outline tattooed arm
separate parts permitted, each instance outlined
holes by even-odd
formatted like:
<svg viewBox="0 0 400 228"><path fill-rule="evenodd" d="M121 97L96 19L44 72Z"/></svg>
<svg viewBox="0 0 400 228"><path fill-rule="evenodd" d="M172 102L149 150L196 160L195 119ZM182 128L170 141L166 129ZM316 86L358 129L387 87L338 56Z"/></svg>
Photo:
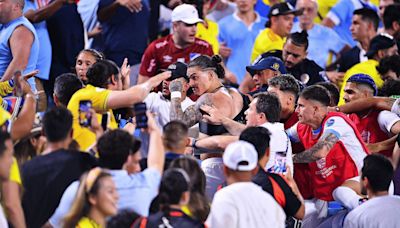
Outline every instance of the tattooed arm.
<svg viewBox="0 0 400 228"><path fill-rule="evenodd" d="M328 133L325 137L321 138L316 144L309 149L302 152L303 153L295 154L293 157L293 162L296 163L310 163L318 160L327 156L329 152L339 139L336 135L332 133Z"/></svg>
<svg viewBox="0 0 400 228"><path fill-rule="evenodd" d="M182 82L178 80L173 80L175 81L170 82L169 88L171 92L171 101L170 120L178 120L182 121L189 127L194 125L201 120L202 116L200 109L201 104L211 104L211 94L205 94L200 97L197 101L195 105L190 106L183 112L181 105L181 97L173 95L173 94L177 94L182 91L183 85L182 87Z"/></svg>

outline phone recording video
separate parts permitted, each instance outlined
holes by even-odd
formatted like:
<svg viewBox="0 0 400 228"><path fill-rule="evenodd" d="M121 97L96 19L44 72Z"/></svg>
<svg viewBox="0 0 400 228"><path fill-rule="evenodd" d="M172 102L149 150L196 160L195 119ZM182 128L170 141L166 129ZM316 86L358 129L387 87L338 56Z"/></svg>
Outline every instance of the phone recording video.
<svg viewBox="0 0 400 228"><path fill-rule="evenodd" d="M90 110L92 106L92 102L89 100L81 100L79 104L79 122L81 126L86 127L90 127L91 125L91 121L92 115L90 111Z"/></svg>
<svg viewBox="0 0 400 228"><path fill-rule="evenodd" d="M134 105L134 110L136 118L136 127L139 128L146 128L148 127L147 123L148 119L146 114L147 108L145 103L138 103Z"/></svg>

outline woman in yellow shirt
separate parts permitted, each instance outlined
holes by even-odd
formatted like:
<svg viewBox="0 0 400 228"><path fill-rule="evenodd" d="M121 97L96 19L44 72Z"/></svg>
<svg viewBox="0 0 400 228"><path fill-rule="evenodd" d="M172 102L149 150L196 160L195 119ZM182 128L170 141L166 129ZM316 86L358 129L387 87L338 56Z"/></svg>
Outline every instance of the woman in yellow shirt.
<svg viewBox="0 0 400 228"><path fill-rule="evenodd" d="M69 228L73 227L82 228L101 228L106 227L106 218L117 214L117 208L118 194L113 180L110 174L100 168L97 167L82 176L78 191L74 202L68 214L64 219L63 227Z"/></svg>

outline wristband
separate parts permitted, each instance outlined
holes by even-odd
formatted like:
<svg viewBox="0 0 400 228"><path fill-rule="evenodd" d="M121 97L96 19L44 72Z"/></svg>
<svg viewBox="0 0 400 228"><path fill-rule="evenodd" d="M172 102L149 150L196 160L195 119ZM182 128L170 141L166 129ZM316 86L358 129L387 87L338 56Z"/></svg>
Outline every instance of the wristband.
<svg viewBox="0 0 400 228"><path fill-rule="evenodd" d="M173 91L172 93L171 91L171 99L175 98L179 98L179 100L182 96L181 92L177 91Z"/></svg>

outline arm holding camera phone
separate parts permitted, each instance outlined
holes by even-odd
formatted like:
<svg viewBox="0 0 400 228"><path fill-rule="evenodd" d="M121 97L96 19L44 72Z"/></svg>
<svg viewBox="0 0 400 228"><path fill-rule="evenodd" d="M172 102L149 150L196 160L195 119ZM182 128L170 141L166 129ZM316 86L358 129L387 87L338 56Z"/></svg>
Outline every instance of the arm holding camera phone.
<svg viewBox="0 0 400 228"><path fill-rule="evenodd" d="M147 163L148 168L153 168L157 170L162 174L164 169L165 155L164 146L163 146L161 130L159 129L153 116L148 110L147 113L147 120L148 118L147 124L148 126L146 130L148 133L150 137L149 150L148 156Z"/></svg>
<svg viewBox="0 0 400 228"><path fill-rule="evenodd" d="M36 100L35 96L31 90L29 85L26 80L22 77L18 77L13 80L18 80L22 93L25 97L24 103L22 108L16 120L13 122L10 133L12 138L14 141L22 138L29 134L32 128L35 117L36 107Z"/></svg>
<svg viewBox="0 0 400 228"><path fill-rule="evenodd" d="M157 86L164 80L168 79L171 75L170 71L166 71L155 76L151 78L145 82L131 87L125 90L121 91L111 91L111 92L107 100L107 108L111 109L115 109L125 107L130 107L134 104L143 101L153 88Z"/></svg>

